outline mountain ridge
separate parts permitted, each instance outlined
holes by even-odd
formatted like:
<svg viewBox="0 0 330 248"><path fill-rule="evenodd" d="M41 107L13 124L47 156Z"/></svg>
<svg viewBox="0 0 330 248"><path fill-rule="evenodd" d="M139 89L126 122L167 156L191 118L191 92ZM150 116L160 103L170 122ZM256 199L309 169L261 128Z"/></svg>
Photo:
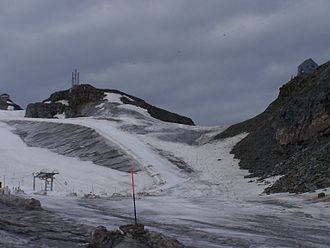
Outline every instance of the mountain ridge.
<svg viewBox="0 0 330 248"><path fill-rule="evenodd" d="M114 102L124 105L131 105L146 110L149 114L152 117L162 121L182 124L187 125L195 125L193 121L189 118L154 106L137 97L130 95L118 90L110 89L99 89L87 84L80 85L77 85L70 89L53 93L50 97L42 102L28 104L26 112L26 117L37 118L54 118L58 114L65 114L65 117L70 118L85 116L90 116L93 111L93 108L97 108L101 104L105 102L106 93L112 94L116 94L120 101ZM111 107L114 113L119 110L114 108L114 103ZM100 114L99 111L95 114Z"/></svg>
<svg viewBox="0 0 330 248"><path fill-rule="evenodd" d="M246 131L250 134L236 145L232 151L236 158L240 159L240 167L244 169L248 169L252 177L265 177L278 175L282 176L274 185L265 190L268 193L287 192L303 192L310 191L330 186L330 97L330 61L317 68L314 72L309 75L298 75L281 87L278 98L269 105L265 111L255 117L248 120L231 126L222 133L218 134L214 139L221 139L233 136Z"/></svg>

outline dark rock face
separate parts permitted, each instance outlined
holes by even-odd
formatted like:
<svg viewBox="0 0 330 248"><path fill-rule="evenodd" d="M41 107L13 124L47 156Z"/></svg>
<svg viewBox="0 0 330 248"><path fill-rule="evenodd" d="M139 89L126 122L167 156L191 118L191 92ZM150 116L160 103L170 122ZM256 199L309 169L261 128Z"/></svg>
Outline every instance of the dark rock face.
<svg viewBox="0 0 330 248"><path fill-rule="evenodd" d="M66 106L60 103L51 103L47 104L41 103L32 103L34 104L30 104L27 106L26 115L24 116L28 117L37 118L53 118L56 114L65 112Z"/></svg>
<svg viewBox="0 0 330 248"><path fill-rule="evenodd" d="M26 112L26 117L39 118L54 118L57 113L65 113L66 118L71 118L83 116L89 116L89 111L85 110L104 102L105 93L113 93L121 95L121 101L125 104L130 104L147 110L150 115L155 118L163 121L183 124L188 125L194 125L193 121L189 118L158 108L147 103L143 100L117 90L99 89L87 84L82 85L75 85L72 89L63 91L56 92L43 102L28 104Z"/></svg>
<svg viewBox="0 0 330 248"><path fill-rule="evenodd" d="M144 225L138 224L140 225L129 225L121 226L118 231L108 231L105 227L101 226L97 227L91 234L89 248L153 248L185 248L177 240L169 238L159 233L149 231L144 229Z"/></svg>
<svg viewBox="0 0 330 248"><path fill-rule="evenodd" d="M318 194L318 198L324 198L326 196L324 192L322 192Z"/></svg>
<svg viewBox="0 0 330 248"><path fill-rule="evenodd" d="M251 176L265 177L276 175L285 175L272 186L265 191L269 193L280 192L304 192L330 186L330 61L317 69L310 75L304 75L295 77L281 88L278 98L261 114L249 120L232 126L215 137L218 139L229 137L236 135L243 132L247 132L250 134L235 146L232 152L240 161L241 168L248 169L252 174Z"/></svg>
<svg viewBox="0 0 330 248"><path fill-rule="evenodd" d="M0 97L0 110L22 110L22 108L18 105L16 104L11 100L9 95L7 94L1 94Z"/></svg>
<svg viewBox="0 0 330 248"><path fill-rule="evenodd" d="M135 101L132 101L127 98L123 98L122 101L126 104L130 104L146 109L151 116L155 118L166 122L170 122L188 125L194 125L194 123L190 118L173 113L157 107L151 105L145 102L144 100L131 96L127 96Z"/></svg>

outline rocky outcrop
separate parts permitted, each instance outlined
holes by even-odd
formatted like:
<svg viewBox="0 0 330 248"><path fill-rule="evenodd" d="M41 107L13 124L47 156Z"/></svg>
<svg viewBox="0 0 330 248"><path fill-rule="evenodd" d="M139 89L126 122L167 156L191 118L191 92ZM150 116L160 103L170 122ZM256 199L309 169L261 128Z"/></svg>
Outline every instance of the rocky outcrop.
<svg viewBox="0 0 330 248"><path fill-rule="evenodd" d="M4 93L5 94L0 94L0 110L22 110L22 108L18 105L16 104L11 100L9 95Z"/></svg>
<svg viewBox="0 0 330 248"><path fill-rule="evenodd" d="M278 98L261 114L247 121L234 125L230 127L222 133L216 136L216 140L233 136L243 132L249 132L248 136L236 145L232 151L239 160L241 168L247 169L252 173L251 176L265 177L277 175L284 175L272 186L265 191L270 193L277 192L304 192L330 186L330 62L318 67L311 75L299 75L280 88L280 92Z"/></svg>
<svg viewBox="0 0 330 248"><path fill-rule="evenodd" d="M40 201L34 198L25 198L21 196L13 195L11 194L9 189L7 188L0 188L0 203L10 206L18 207L23 208L29 210L42 210Z"/></svg>
<svg viewBox="0 0 330 248"><path fill-rule="evenodd" d="M117 90L99 89L87 84L83 85L75 85L72 89L63 91L56 92L47 99L40 103L32 103L27 106L26 117L39 118L55 118L62 114L66 116L64 117L71 118L85 116L90 116L91 114L95 114L95 109L99 105L106 102L105 98L107 93L111 93L119 95L122 103L128 105L132 105L146 110L152 117L163 121L183 124L188 125L194 125L193 121L189 118L158 108L147 103L141 99ZM114 113L118 111L113 108Z"/></svg>
<svg viewBox="0 0 330 248"><path fill-rule="evenodd" d="M162 234L155 232L145 230L143 225L140 224L136 225L128 225L122 226L116 231L108 231L105 227L101 226L97 227L91 234L90 241L88 248L150 248L184 248L184 246L174 239L166 237Z"/></svg>

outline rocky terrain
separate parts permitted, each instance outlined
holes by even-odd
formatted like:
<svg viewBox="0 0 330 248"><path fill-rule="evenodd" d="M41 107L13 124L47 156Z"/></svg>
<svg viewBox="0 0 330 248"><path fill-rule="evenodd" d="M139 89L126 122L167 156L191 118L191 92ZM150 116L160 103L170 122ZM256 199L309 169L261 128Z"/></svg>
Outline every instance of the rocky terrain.
<svg viewBox="0 0 330 248"><path fill-rule="evenodd" d="M25 247L69 247L108 248L122 247L129 248L156 248L160 247L167 248L185 248L178 241L157 232L153 232L145 229L143 225L125 225L120 227L119 230L109 231L104 227L100 226L96 228L86 225L80 224L70 218L62 216L52 211L43 209L39 200L32 198L26 198L23 192L18 195L12 194L7 186L6 188L0 188L0 205L1 209L0 218L0 223L1 227L0 234L0 247L20 248Z"/></svg>
<svg viewBox="0 0 330 248"><path fill-rule="evenodd" d="M10 206L19 207L24 208L28 210L42 210L40 201L35 199L36 198L25 198L21 196L11 194L9 187L5 186L7 187L1 188L0 189L0 203ZM21 191L19 188L15 190L23 194L25 192Z"/></svg>
<svg viewBox="0 0 330 248"><path fill-rule="evenodd" d="M72 89L56 92L47 99L42 102L29 104L26 110L26 117L39 118L55 118L60 114L64 114L67 118L87 116L102 116L102 111L95 112L95 109L102 104L107 102L105 99L107 93L115 94L120 96L120 100L123 104L135 106L144 109L154 118L161 120L161 121L177 123L188 125L194 125L193 121L189 118L158 108L147 103L141 99L117 90L99 89L87 84L75 85ZM111 104L112 116L116 116L120 110L117 107L115 103Z"/></svg>
<svg viewBox="0 0 330 248"><path fill-rule="evenodd" d="M0 94L0 110L22 110L22 108L11 100L9 95L4 93L5 94Z"/></svg>
<svg viewBox="0 0 330 248"><path fill-rule="evenodd" d="M305 192L330 186L330 62L328 62L317 68L313 73L304 75L298 75L280 88L280 92L278 98L261 114L251 119L230 127L222 133L216 136L216 139L221 139L233 136L243 132L247 132L250 134L236 145L232 151L236 158L240 159L240 167L244 169L248 169L252 177L266 177L278 175L284 175L277 182L265 191L269 193L284 192Z"/></svg>
<svg viewBox="0 0 330 248"><path fill-rule="evenodd" d="M92 227L75 222L74 220L59 216L52 211L43 209L39 201L33 198L29 199L24 195L12 195L8 189L6 194L3 189L0 188L0 206L1 210L0 217L0 223L1 227L0 234L0 247L16 248L35 247L66 247L64 248L79 247L88 243L88 237Z"/></svg>
<svg viewBox="0 0 330 248"><path fill-rule="evenodd" d="M101 226L97 227L91 234L90 243L88 248L137 248L184 248L185 246L181 245L177 240L169 238L159 233L146 230L142 224L136 225L125 225L120 227L119 230L112 231L108 231L105 227Z"/></svg>

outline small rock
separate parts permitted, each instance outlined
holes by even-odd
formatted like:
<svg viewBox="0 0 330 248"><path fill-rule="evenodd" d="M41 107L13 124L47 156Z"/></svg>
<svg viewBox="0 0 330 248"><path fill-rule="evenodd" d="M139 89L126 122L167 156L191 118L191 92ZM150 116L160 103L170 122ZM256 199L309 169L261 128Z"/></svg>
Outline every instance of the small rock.
<svg viewBox="0 0 330 248"><path fill-rule="evenodd" d="M28 200L27 208L30 209L41 209L41 205L40 201L34 198L32 198Z"/></svg>
<svg viewBox="0 0 330 248"><path fill-rule="evenodd" d="M125 234L123 235L129 234L133 236L134 237L145 234L146 232L144 228L144 225L140 224L135 225L131 224L127 225L124 225L119 227L119 229Z"/></svg>
<svg viewBox="0 0 330 248"><path fill-rule="evenodd" d="M106 238L108 234L108 233L107 229L103 226L99 226L93 231L92 231L90 240L92 244L102 244L103 242Z"/></svg>
<svg viewBox="0 0 330 248"><path fill-rule="evenodd" d="M322 192L318 194L318 198L324 198L326 196L324 192Z"/></svg>
<svg viewBox="0 0 330 248"><path fill-rule="evenodd" d="M95 230L91 232L90 239L90 243L89 248L111 248L120 243L123 238L121 233L118 231L109 231L103 226L98 226Z"/></svg>

